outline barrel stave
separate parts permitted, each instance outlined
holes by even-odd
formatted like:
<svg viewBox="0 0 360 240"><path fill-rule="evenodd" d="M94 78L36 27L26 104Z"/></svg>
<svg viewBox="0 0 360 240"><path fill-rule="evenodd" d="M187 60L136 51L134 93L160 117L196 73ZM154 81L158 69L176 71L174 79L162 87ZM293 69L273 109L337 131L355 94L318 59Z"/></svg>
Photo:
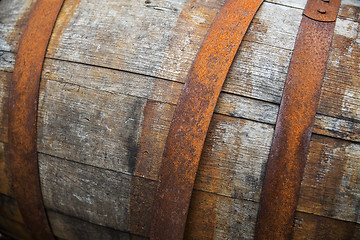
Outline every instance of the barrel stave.
<svg viewBox="0 0 360 240"><path fill-rule="evenodd" d="M38 129L38 145L42 186L45 204L54 234L61 239L133 239L148 237L153 197L169 125L187 73L202 41L222 2L218 0L190 1L103 2L99 9L98 1L66 1L60 14L50 42L43 70L39 106ZM302 12L306 1L272 0L264 3L256 15L233 63L215 111L201 160L192 199L185 236L189 239L251 239L254 233L261 183L283 87ZM293 239L359 239L358 201L359 163L359 78L358 7L355 1L344 1L339 14L315 124L293 234ZM12 36L0 30L1 45L0 100L0 191L6 199L11 195L6 153L7 133L7 94L17 46L32 0L21 6L21 0L11 2L14 13L6 26ZM8 213L1 211L1 229L24 228L20 219L16 224ZM23 234L20 238L28 239L24 230L16 230ZM321 229L339 229L335 231L326 232Z"/></svg>

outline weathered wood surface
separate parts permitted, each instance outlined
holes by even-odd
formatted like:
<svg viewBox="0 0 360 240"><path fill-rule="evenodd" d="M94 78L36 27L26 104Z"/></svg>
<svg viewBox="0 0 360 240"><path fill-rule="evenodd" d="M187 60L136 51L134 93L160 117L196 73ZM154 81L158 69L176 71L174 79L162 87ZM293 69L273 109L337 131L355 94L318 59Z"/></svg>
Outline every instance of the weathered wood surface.
<svg viewBox="0 0 360 240"><path fill-rule="evenodd" d="M72 128L62 133L63 137L68 131L70 145L82 146L79 142L87 133L97 128L103 134L102 127L90 122L88 127L85 121L81 122L81 116L86 112L72 112L72 116L66 116L69 100L74 101L76 97L75 89L80 92L79 106L69 108L89 112L95 112L102 109L92 105L91 101L101 92L106 96L112 94L114 99L127 96L131 99L142 98L142 105L134 112L120 102L120 106L116 112L125 116L130 113L134 114L144 121L131 127L123 125L126 131L131 128L143 133L136 143L139 147L138 162L135 172L137 176L156 180L168 126L172 116L173 107L182 88L181 84L156 79L150 76L159 76L181 82L194 54L189 52L188 65L180 62L183 72L169 67L170 63L156 59L158 54L151 60L152 68L143 68L139 62L133 62L130 67L120 54L113 54L112 63L105 66L115 69L98 68L93 66L108 63L102 58L107 54L98 48L98 52L77 53L74 46L70 57L68 51L62 51L62 44L70 46L71 38L57 40L58 47L52 56L49 50L49 57L85 63L89 65L70 63L48 59L44 67L43 96L41 109L46 109L46 117L40 114L40 130L50 122L41 123L42 119L51 119L51 113L62 112L66 115L56 114L57 121L63 122L63 127L72 123L84 125L85 131L74 137L74 133L69 132ZM232 94L223 93L216 111L226 115L240 117L266 123L274 124L278 109L277 104L281 96L282 84L285 78L292 47L301 17L301 11L297 9L290 10L284 6L268 4L268 9L259 13L247 37L237 58L223 91L231 93L242 94L246 98ZM237 146L246 133L242 136L236 130L238 122L244 121L219 116L219 125L224 125L221 131L212 139L213 145L218 147L218 153L208 150L210 156L205 156L203 162L208 163L212 156L214 162L200 167L196 188L203 191L213 191L217 197L221 195L223 208L240 209L240 205L236 208L235 201L243 201L254 207L243 208L244 215L251 209L256 209L258 196L261 189L259 179L264 168L266 157L254 163L252 156L266 156L266 148L247 150L252 143L244 141L245 151ZM141 219L132 219L129 228L136 233L146 236L148 231L143 223L149 222L151 199L145 199L136 193L142 186L144 192L151 191L153 184L141 183L138 177L133 186L133 199L143 199L143 206L129 207L135 216L141 216ZM330 116L318 115L317 125L319 133L339 137L341 131L342 137L353 140L359 137L351 134L354 124L350 121L336 119ZM106 164L99 158L95 161L87 156L86 146L62 156L57 154L63 150L54 151L40 144L40 151L55 156L69 159L100 167L111 168L112 164ZM219 238L230 236L235 237L241 227L236 220L228 221L229 214L237 219L233 211L224 211L223 226L217 227L215 232ZM222 148L221 141L239 151L244 162L239 169L228 167L227 155L233 151L226 147ZM268 146L271 140L271 126L248 121L248 129L268 129ZM275 37L284 21L289 24L281 37L287 40L278 42ZM251 236L256 210L253 210L253 218L243 235ZM165 56L167 60L186 55L186 49L182 48L182 55L170 56L164 45ZM50 130L47 134L51 140L45 142L58 143L57 134L51 134ZM284 18L270 17L275 9L283 13ZM131 46L127 45L135 55L145 51ZM117 123L109 121L108 128L113 130L119 127ZM236 188L224 187L224 182L229 182L229 178ZM176 53L176 44L169 43L169 49ZM119 170L126 174L132 173L125 167ZM252 166L251 172L253 176L247 174L249 170L242 166ZM79 26L81 21L73 17L68 24L75 20ZM53 131L62 128L52 124ZM264 30L265 20L270 29ZM262 56L267 55L265 67ZM230 163L238 163L231 156ZM119 72L114 69L126 70L128 72ZM126 154L120 159L126 162ZM97 145L103 146L100 141L95 141ZM136 72L144 75L136 75L129 72ZM266 71L270 72L268 76L263 76ZM344 126L348 126L348 130L342 130ZM109 111L105 106L103 113ZM97 219L92 222L101 224ZM199 215L195 209L193 215ZM231 223L233 232L229 231ZM177 34L176 26L173 35ZM294 16L298 17L294 24ZM127 144L119 142L119 146ZM211 196L205 192L203 196ZM62 30L66 34L67 28ZM204 155L208 152L205 148ZM325 119L331 119L330 123ZM105 142L105 146L110 142Z"/></svg>
<svg viewBox="0 0 360 240"><path fill-rule="evenodd" d="M313 135L303 181L301 187L301 191L298 206L298 210L324 216L332 217L338 219L360 223L360 144L352 143L336 139Z"/></svg>
<svg viewBox="0 0 360 240"><path fill-rule="evenodd" d="M41 176L45 202L55 234L60 238L78 239L84 227L102 237L129 236L129 232L147 237L151 213L152 199L167 133L174 107L183 86L183 81L207 30L221 5L223 0L197 1L193 0L130 2L107 1L98 6L98 1L77 1L66 1L58 19L50 44L43 72L39 110L38 137L41 168ZM195 187L186 233L187 239L216 239L237 238L252 239L262 178L284 82L305 1L275 0L265 2L256 16L237 55L227 79L207 138ZM350 142L319 136L313 137L301 198L298 210L358 223L359 181L358 143L360 139L359 104L359 41L359 4L355 1L343 1L338 21L321 99L314 129L314 133L354 141ZM9 31L0 31L0 40L0 76L0 119L7 119L6 110L8 77L12 71L19 35L28 11L22 1L18 0L3 8L5 12L17 9L6 25ZM302 223L307 232L298 227L293 238L298 239L317 236L312 219L303 217ZM0 179L6 170L1 151L7 143L7 122L1 120L0 135ZM325 156L332 165L320 164ZM324 193L323 197L310 195L319 192ZM314 182L314 176L320 176L319 182ZM341 225L344 221L330 219ZM343 212L338 212L339 207L346 208Z"/></svg>
<svg viewBox="0 0 360 240"><path fill-rule="evenodd" d="M295 222L293 234L291 239L298 240L303 240L336 239L340 239L355 240L360 239L360 225L355 223L350 222L340 221L333 219L305 213L297 212L295 218Z"/></svg>
<svg viewBox="0 0 360 240"><path fill-rule="evenodd" d="M200 41L189 42L190 48L184 48L182 43L176 46L172 42L168 43L171 33L175 36L185 30L175 27L175 21L183 4L174 5L167 2L153 1L151 7L145 4L132 6L128 5L122 7L120 12L124 11L124 15L118 14L119 18L116 22L111 18L101 18L104 14L100 11L94 11L95 5L89 2L86 7L87 11L79 12L85 7L83 1L73 9L74 15L67 23L67 29L62 26L61 36L57 35L56 29L49 47L48 56L73 61L108 67L154 76L158 76L176 81L183 82L186 73L195 57L193 44L200 45ZM259 11L245 39L249 41L243 43L233 65L223 90L226 91L267 101L279 103L286 74L297 32L300 23L302 10L265 2ZM356 33L358 23L351 19L339 19L336 34L345 37L348 41L357 43L354 36L344 36L344 28ZM359 78L355 68L345 69L339 73L336 63L342 55L331 53L337 57L331 59L327 73L327 78L332 79L336 73L343 75L353 75L355 79ZM357 86L348 82L342 88L350 92L347 99L343 100L336 98L337 102L347 101L347 111L353 112L358 104L358 97L351 96L351 92L356 92ZM340 114L341 109L329 111L329 107L320 105L319 111L327 115L345 117L349 116ZM196 16L201 29L211 22L212 17L203 18ZM136 6L143 17L136 17L131 14L124 20L126 13ZM344 45L343 40L335 36L334 45ZM358 53L356 49L349 53L352 59L357 59ZM332 97L327 95L327 84L325 84L323 98ZM168 44L170 53L162 61ZM143 18L148 17L153 10L152 17L142 24ZM162 10L161 21L157 20L160 7ZM123 35L117 31L126 31L126 40L123 39ZM213 9L204 15L213 17ZM155 31L160 25L163 31ZM170 64L174 61L174 57L178 64ZM359 119L353 113L352 118ZM150 29L145 32L144 27ZM145 38L142 34L149 34ZM181 71L177 70L181 64ZM149 27L147 23L152 20ZM113 24L118 24L114 29ZM325 101L320 102L325 106ZM180 51L183 54L175 54ZM111 25L112 31L108 30ZM341 49L336 51L347 51ZM93 27L96 22L96 29Z"/></svg>
<svg viewBox="0 0 360 240"><path fill-rule="evenodd" d="M18 208L16 200L6 195L0 194L0 215L3 217L16 222L23 224L23 220L21 216L21 214Z"/></svg>
<svg viewBox="0 0 360 240"><path fill-rule="evenodd" d="M0 217L0 227L1 231L3 231L8 235L14 238L24 240L32 240L31 236L28 233L25 226L24 225L20 223L1 216Z"/></svg>
<svg viewBox="0 0 360 240"><path fill-rule="evenodd" d="M101 240L130 240L131 238L129 233L117 231L113 229L93 224L77 218L71 217L49 210L47 212L48 216L52 219L51 224L52 229L54 233L58 238L66 240L68 239L81 240L92 240L96 239Z"/></svg>
<svg viewBox="0 0 360 240"><path fill-rule="evenodd" d="M53 157L43 154L39 154L40 171L43 195L44 195L44 203L48 209L59 211L67 215L78 217L90 222L124 231L128 231L130 188L131 176L126 174L97 168Z"/></svg>
<svg viewBox="0 0 360 240"><path fill-rule="evenodd" d="M16 52L20 41L21 35L26 26L29 16L32 7L36 0L14 0L12 1L0 1L0 50L11 52Z"/></svg>

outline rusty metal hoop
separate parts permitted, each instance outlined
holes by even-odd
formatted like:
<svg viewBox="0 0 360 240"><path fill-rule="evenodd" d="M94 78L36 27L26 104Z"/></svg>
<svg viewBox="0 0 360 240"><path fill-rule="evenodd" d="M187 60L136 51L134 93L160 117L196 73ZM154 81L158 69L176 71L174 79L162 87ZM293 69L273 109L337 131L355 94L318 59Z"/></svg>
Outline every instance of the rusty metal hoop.
<svg viewBox="0 0 360 240"><path fill-rule="evenodd" d="M25 225L34 239L40 240L49 239L54 239L46 214L41 194L37 155L37 147L36 142L37 138L36 123L38 98L41 72L47 46L57 17L64 0L38 0L35 4L26 28L21 40L16 58L9 96L9 126L8 130L9 138L9 153L10 165L12 176L13 192L19 206Z"/></svg>
<svg viewBox="0 0 360 240"><path fill-rule="evenodd" d="M205 39L190 70L176 108L166 143L154 205L150 236L151 239L182 239L184 232L189 205L199 161L211 118L225 78L241 42L253 18L263 1L259 0L244 1L234 0L227 0L219 12L211 27Z"/></svg>
<svg viewBox="0 0 360 240"><path fill-rule="evenodd" d="M327 9L331 9L327 16L319 16L327 13L320 13L323 6L316 3L320 0L309 0L306 6L299 30L289 68L281 103L265 174L256 227L256 239L290 239L302 179L311 136L315 118L316 110L319 99L329 51L335 26L336 17L340 4L340 0L331 0Z"/></svg>

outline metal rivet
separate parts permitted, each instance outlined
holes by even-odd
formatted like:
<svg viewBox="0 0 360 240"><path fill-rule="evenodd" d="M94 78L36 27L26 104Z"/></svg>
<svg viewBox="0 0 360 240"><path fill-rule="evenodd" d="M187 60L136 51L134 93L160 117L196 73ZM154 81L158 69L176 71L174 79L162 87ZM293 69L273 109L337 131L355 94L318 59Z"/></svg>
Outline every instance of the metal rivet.
<svg viewBox="0 0 360 240"><path fill-rule="evenodd" d="M322 14L325 14L326 12L327 11L323 9L319 9L318 12Z"/></svg>

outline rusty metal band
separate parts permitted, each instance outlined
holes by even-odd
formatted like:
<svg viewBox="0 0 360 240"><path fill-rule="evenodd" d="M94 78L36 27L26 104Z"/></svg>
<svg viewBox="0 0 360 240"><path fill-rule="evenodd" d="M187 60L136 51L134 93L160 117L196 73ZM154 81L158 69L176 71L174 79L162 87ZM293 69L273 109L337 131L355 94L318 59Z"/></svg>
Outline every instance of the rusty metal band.
<svg viewBox="0 0 360 240"><path fill-rule="evenodd" d="M276 240L281 239L290 239L291 235L298 198L315 117L318 102L330 47L334 31L337 10L331 21L324 20L322 15L328 13L323 5L327 3L332 10L334 4L339 10L340 0L325 1L318 5L314 4L314 0L309 0L304 12L292 56L281 102L273 140L266 169L256 227L256 239ZM334 15L334 10L330 13Z"/></svg>
<svg viewBox="0 0 360 240"><path fill-rule="evenodd" d="M37 155L37 133L36 129L37 125L37 109L39 93L40 78L45 54L52 30L64 0L38 0L35 4L20 43L15 63L12 79L9 98L9 152L10 166L12 175L13 193L18 203L25 225L34 239L41 240L49 240L54 239L46 214L43 203L40 185Z"/></svg>
<svg viewBox="0 0 360 240"><path fill-rule="evenodd" d="M150 239L170 239L174 240L183 238L187 215L197 169L205 139L213 112L224 81L236 53L253 17L264 0L241 1L237 0L227 0L223 5L208 32L187 77L184 88L179 99L172 121L168 135L159 176L159 181L154 204L150 235Z"/></svg>

